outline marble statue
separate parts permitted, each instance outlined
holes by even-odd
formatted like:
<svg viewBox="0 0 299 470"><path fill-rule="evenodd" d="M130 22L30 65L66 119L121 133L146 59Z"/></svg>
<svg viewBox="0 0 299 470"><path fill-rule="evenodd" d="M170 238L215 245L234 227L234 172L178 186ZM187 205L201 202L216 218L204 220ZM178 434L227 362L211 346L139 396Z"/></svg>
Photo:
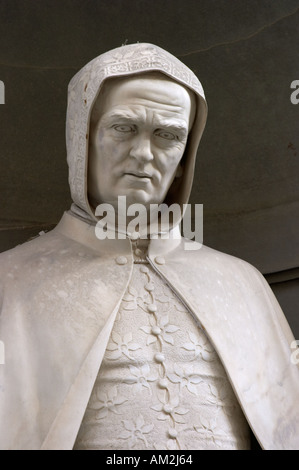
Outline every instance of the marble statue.
<svg viewBox="0 0 299 470"><path fill-rule="evenodd" d="M127 230L133 214L119 214L118 197L125 197L128 205L139 203L148 212L153 204L177 204L183 212L191 191L196 154L207 117L207 106L202 86L193 72L172 55L153 44L132 44L115 49L97 57L80 70L70 82L67 118L67 152L70 185L73 203L55 229L1 255L0 314L0 338L5 346L5 364L0 366L0 449L62 450L83 449L136 449L250 449L249 431L250 427L263 449L299 449L299 367L291 361L293 335L281 309L263 276L249 263L194 242L188 250L179 229L179 220L173 216L166 234L160 227L154 232L148 221L133 231ZM114 227L118 236L100 239L95 229L104 216L97 211L101 204L110 205L123 220Z"/></svg>

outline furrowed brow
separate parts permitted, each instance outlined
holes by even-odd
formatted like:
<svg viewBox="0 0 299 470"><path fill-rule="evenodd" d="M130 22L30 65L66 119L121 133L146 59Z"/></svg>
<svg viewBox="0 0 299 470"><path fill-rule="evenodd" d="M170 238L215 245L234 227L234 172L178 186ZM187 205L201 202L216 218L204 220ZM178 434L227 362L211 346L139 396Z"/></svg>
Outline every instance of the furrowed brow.
<svg viewBox="0 0 299 470"><path fill-rule="evenodd" d="M188 134L188 130L187 123L182 120L172 119L162 119L158 118L155 124L159 127L167 129L172 129L184 134Z"/></svg>
<svg viewBox="0 0 299 470"><path fill-rule="evenodd" d="M103 115L100 120L101 124L107 124L119 121L123 122L124 121L130 121L135 120L135 119L140 116L136 113L132 113L134 112L123 110L125 111L114 111L108 112Z"/></svg>

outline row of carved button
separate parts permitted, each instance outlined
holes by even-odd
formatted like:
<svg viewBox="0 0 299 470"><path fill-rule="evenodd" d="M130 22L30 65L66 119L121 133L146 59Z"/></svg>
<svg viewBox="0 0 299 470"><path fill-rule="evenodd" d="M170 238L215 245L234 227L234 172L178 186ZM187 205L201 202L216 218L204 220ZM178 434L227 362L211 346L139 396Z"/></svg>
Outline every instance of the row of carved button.
<svg viewBox="0 0 299 470"><path fill-rule="evenodd" d="M166 359L164 354L162 352L158 352L154 354L154 359L156 363L163 365ZM168 380L164 377L159 380L158 385L161 389L168 390ZM178 432L173 426L168 429L168 434L171 439L176 439L178 436ZM147 305L147 309L149 313L155 315L157 311L157 305L154 303ZM172 414L173 410L172 406L167 402L162 408L163 412L166 414ZM151 329L151 333L157 337L161 333L161 329L158 325L154 325ZM147 291L151 292L154 291L154 285L152 282L148 282L144 287ZM155 263L160 264L165 264L165 259L161 256L155 258ZM146 274L151 270L146 266L142 266L139 271Z"/></svg>
<svg viewBox="0 0 299 470"><path fill-rule="evenodd" d="M118 256L115 260L118 265L124 265L128 263L128 261L127 257L123 256ZM154 262L159 265L164 265L165 263L165 258L161 256L157 256L156 258L155 256Z"/></svg>

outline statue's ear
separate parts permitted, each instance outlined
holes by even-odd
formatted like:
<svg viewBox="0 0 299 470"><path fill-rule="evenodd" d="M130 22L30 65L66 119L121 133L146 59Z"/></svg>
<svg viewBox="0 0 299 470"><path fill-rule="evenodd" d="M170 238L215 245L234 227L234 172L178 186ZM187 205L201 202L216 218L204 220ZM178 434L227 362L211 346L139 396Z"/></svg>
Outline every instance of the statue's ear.
<svg viewBox="0 0 299 470"><path fill-rule="evenodd" d="M175 176L175 178L180 178L183 174L183 168L181 164L182 163L179 163L177 169Z"/></svg>

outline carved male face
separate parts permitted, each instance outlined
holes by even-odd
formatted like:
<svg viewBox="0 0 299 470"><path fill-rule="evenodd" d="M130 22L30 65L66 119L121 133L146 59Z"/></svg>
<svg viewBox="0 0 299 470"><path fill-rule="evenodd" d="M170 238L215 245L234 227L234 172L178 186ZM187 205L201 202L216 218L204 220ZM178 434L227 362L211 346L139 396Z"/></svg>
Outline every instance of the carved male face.
<svg viewBox="0 0 299 470"><path fill-rule="evenodd" d="M150 204L162 203L176 175L180 170L179 164L184 152L189 131L193 122L195 110L195 99L192 93L187 91L184 87L160 74L146 74L124 79L114 79L106 82L93 109L90 133L88 184L90 201L94 207L103 202L112 204L116 209L118 196L126 196L127 205L135 203L143 203L148 209Z"/></svg>

